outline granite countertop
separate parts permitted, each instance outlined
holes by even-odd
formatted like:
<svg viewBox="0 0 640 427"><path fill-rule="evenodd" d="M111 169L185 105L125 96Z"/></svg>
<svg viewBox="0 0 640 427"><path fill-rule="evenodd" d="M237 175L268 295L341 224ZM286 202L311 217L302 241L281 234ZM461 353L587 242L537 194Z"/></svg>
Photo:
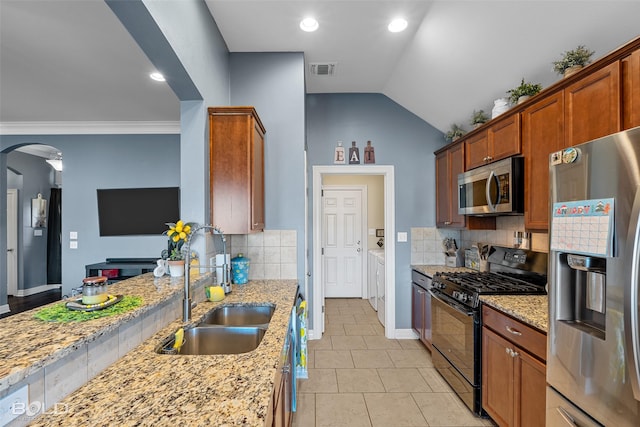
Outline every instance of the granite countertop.
<svg viewBox="0 0 640 427"><path fill-rule="evenodd" d="M107 317L82 322L64 323L44 322L33 317L39 308L16 314L0 320L0 342L6 343L0 349L0 392L46 366L55 362L84 344L94 340L106 332L117 329L120 325L143 315L148 311L166 302L178 292L182 292L183 279L166 276L154 278L152 272L109 285L108 292L115 295L119 294L142 297L142 305L128 312ZM209 274L191 279L194 286L209 278Z"/></svg>
<svg viewBox="0 0 640 427"><path fill-rule="evenodd" d="M61 401L68 409L67 413L41 415L30 425L39 426L133 425L217 425L264 425L267 418L276 374L291 312L297 293L297 281L293 280L252 281L245 285L233 285L232 292L221 302L202 301L192 311L192 323L196 323L215 306L233 303L274 303L276 308L264 338L256 350L245 354L193 356L158 355L154 348L183 325L181 319L175 320L94 378L85 385Z"/></svg>
<svg viewBox="0 0 640 427"><path fill-rule="evenodd" d="M477 270L470 269L465 267L450 267L443 265L412 265L411 268L424 274L432 278L434 274L438 272L444 272L448 273L455 272L476 272Z"/></svg>
<svg viewBox="0 0 640 427"><path fill-rule="evenodd" d="M548 295L487 295L480 297L481 302L499 310L519 320L536 328L545 333L548 332Z"/></svg>

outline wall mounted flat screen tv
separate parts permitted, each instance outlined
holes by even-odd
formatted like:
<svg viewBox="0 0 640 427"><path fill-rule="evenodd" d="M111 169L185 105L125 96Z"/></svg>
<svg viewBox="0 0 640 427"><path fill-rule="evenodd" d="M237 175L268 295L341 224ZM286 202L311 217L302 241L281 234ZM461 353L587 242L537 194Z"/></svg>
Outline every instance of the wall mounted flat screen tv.
<svg viewBox="0 0 640 427"><path fill-rule="evenodd" d="M180 218L179 205L179 187L159 187L155 188L98 189L97 190L99 229L100 236L153 235L160 235L167 230L166 223L175 222Z"/></svg>

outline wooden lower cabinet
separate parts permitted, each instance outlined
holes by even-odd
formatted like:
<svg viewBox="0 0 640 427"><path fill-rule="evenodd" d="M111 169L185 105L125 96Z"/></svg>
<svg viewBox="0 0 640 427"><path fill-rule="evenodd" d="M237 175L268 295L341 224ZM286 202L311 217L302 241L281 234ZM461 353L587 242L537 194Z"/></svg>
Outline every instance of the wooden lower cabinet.
<svg viewBox="0 0 640 427"><path fill-rule="evenodd" d="M546 362L540 359L542 341L546 344L546 335L499 312L485 306L483 310L483 320L489 318L483 327L482 340L482 407L499 426L536 427L545 425L546 397ZM527 348L530 341L533 353Z"/></svg>

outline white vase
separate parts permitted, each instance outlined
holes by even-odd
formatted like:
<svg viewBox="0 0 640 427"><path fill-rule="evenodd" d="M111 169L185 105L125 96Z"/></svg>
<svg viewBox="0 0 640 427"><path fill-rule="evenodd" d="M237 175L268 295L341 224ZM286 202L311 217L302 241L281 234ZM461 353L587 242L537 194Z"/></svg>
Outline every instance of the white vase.
<svg viewBox="0 0 640 427"><path fill-rule="evenodd" d="M505 98L499 98L494 101L494 106L492 110L492 119L509 110L509 103L507 99Z"/></svg>
<svg viewBox="0 0 640 427"><path fill-rule="evenodd" d="M184 275L185 269L184 260L179 260L181 261L170 261L168 262L169 266L170 276L173 277L181 277Z"/></svg>

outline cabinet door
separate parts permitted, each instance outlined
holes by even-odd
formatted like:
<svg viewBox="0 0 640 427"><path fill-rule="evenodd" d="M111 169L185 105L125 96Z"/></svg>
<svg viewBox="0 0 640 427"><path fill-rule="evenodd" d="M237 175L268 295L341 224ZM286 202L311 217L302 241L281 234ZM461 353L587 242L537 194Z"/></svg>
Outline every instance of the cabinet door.
<svg viewBox="0 0 640 427"><path fill-rule="evenodd" d="M490 127L488 132L489 146L489 157L488 161L491 162L506 158L521 153L520 114L511 114Z"/></svg>
<svg viewBox="0 0 640 427"><path fill-rule="evenodd" d="M547 230L549 218L549 154L563 148L564 144L564 113L563 92L558 92L528 107L522 114L522 136L523 152L525 159L525 213L524 217L526 229L541 230Z"/></svg>
<svg viewBox="0 0 640 427"><path fill-rule="evenodd" d="M264 148L264 135L258 125L255 121L253 125L252 150L252 154L251 206L251 231L259 231L263 230L265 225L264 212Z"/></svg>
<svg viewBox="0 0 640 427"><path fill-rule="evenodd" d="M627 129L640 126L640 50L637 50L621 61L622 70L623 92L623 128Z"/></svg>
<svg viewBox="0 0 640 427"><path fill-rule="evenodd" d="M436 155L435 167L436 171L436 224L439 226L446 226L450 221L449 215L450 209L450 202L449 173L449 164L448 151L442 151Z"/></svg>
<svg viewBox="0 0 640 427"><path fill-rule="evenodd" d="M545 425L546 397L546 366L541 362L519 348L517 348L518 354L515 359L515 382L520 386L516 389L515 402L515 425L523 427L536 427Z"/></svg>
<svg viewBox="0 0 640 427"><path fill-rule="evenodd" d="M586 142L596 138L602 137L619 131L621 127L620 67L620 62L616 62L589 75L564 89L566 106L565 115L565 121L566 143L571 146Z"/></svg>
<svg viewBox="0 0 640 427"><path fill-rule="evenodd" d="M496 423L501 426L512 426L514 419L514 397L516 385L514 371L514 359L509 350L513 348L512 344L487 328L483 326L482 341L482 406Z"/></svg>
<svg viewBox="0 0 640 427"><path fill-rule="evenodd" d="M479 134L468 138L465 142L465 157L466 171L485 164L489 161L489 142L486 129Z"/></svg>
<svg viewBox="0 0 640 427"><path fill-rule="evenodd" d="M465 171L465 144L459 144L449 150L449 175L450 211L449 222L448 226L451 227L463 228L465 225L465 216L458 213L458 175Z"/></svg>

